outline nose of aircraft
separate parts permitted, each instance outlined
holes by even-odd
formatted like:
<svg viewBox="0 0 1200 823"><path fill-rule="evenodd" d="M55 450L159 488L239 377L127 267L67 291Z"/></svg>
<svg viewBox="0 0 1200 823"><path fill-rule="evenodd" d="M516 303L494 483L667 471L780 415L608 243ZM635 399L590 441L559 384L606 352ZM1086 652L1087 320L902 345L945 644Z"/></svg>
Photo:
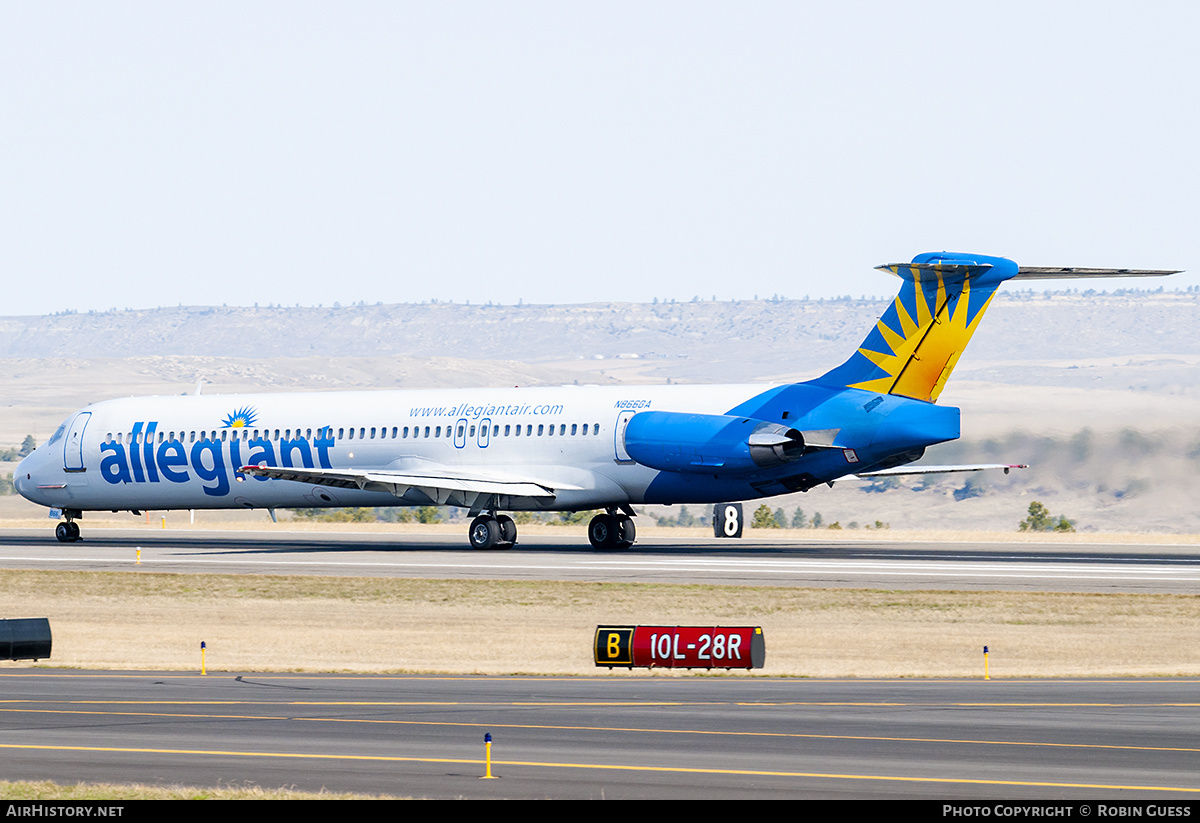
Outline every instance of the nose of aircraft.
<svg viewBox="0 0 1200 823"><path fill-rule="evenodd" d="M39 491L38 485L46 485L51 482L46 478L48 449L42 447L33 451L20 462L14 474L14 487L21 496L33 502L45 505L51 505Z"/></svg>

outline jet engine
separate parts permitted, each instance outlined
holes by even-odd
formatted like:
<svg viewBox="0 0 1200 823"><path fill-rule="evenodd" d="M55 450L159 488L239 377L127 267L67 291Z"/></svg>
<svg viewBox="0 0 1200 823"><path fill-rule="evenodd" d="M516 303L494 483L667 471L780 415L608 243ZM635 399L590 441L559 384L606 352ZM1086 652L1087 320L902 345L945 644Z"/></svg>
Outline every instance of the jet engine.
<svg viewBox="0 0 1200 823"><path fill-rule="evenodd" d="M799 459L805 451L805 441L801 432L775 423L741 416L695 414L679 412L644 411L631 417L624 431L624 448L631 458L642 465L665 471L711 474L743 474L775 467Z"/></svg>

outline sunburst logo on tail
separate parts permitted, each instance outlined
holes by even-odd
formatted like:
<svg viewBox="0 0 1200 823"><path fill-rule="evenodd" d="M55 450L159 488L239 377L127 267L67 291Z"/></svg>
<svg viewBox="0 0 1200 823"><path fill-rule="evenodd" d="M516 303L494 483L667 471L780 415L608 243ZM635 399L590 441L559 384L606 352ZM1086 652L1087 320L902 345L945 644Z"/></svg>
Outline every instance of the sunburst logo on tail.
<svg viewBox="0 0 1200 823"><path fill-rule="evenodd" d="M881 370L871 379L849 384L854 388L901 395L927 401L936 401L949 375L979 322L995 287L983 291L977 298L973 297L970 278L959 280L951 290L941 273L922 272L914 267L891 307L877 323L875 331L857 352Z"/></svg>
<svg viewBox="0 0 1200 823"><path fill-rule="evenodd" d="M257 420L257 411L252 407L247 406L236 410L226 416L221 425L227 428L242 428L252 426Z"/></svg>

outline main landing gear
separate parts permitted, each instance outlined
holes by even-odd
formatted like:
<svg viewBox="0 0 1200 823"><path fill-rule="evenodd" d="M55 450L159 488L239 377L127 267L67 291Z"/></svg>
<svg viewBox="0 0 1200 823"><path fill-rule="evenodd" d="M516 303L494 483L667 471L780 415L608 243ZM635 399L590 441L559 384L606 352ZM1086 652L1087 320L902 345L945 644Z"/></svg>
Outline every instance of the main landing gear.
<svg viewBox="0 0 1200 823"><path fill-rule="evenodd" d="M506 515L481 514L472 521L469 531L469 538L472 548L484 550L491 549L510 549L517 541L517 530L515 521L510 517Z"/></svg>
<svg viewBox="0 0 1200 823"><path fill-rule="evenodd" d="M626 514L615 511L608 512L596 515L588 525L588 538L594 549L601 550L626 549L633 545L636 534L636 530L632 518Z"/></svg>

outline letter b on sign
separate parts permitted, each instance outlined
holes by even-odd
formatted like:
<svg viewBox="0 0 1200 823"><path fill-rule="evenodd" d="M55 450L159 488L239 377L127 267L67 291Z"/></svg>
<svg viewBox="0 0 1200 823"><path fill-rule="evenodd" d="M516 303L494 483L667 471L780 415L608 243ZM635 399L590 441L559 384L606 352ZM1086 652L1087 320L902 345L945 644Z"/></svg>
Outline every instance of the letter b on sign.
<svg viewBox="0 0 1200 823"><path fill-rule="evenodd" d="M743 511L741 503L721 504L714 507L713 514L713 520L714 536L718 538L741 538L743 528Z"/></svg>

